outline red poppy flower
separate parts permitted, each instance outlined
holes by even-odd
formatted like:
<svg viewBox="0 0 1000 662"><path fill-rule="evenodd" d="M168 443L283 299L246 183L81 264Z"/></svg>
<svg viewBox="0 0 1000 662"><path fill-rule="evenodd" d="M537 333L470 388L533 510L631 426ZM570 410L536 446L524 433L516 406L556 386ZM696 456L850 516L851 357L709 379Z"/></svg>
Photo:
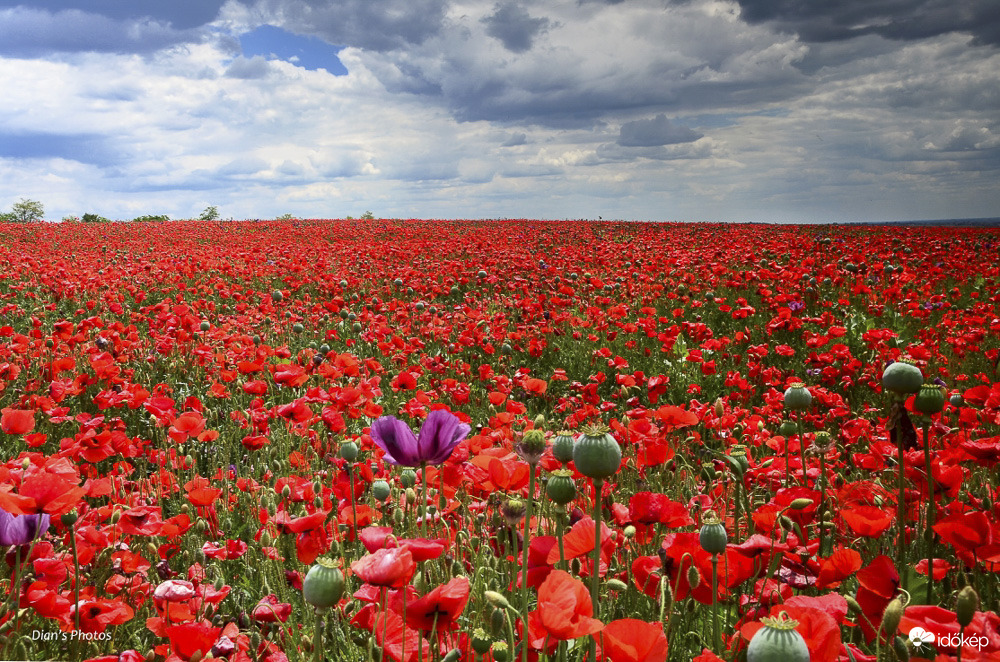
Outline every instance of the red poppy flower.
<svg viewBox="0 0 1000 662"><path fill-rule="evenodd" d="M836 662L839 658L841 646L841 635L837 620L824 609L818 606L801 606L785 604L772 606L770 616L778 616L782 611L799 624L794 628L805 639L809 652L810 662ZM748 642L764 625L758 621L743 626L740 631L743 638Z"/></svg>
<svg viewBox="0 0 1000 662"><path fill-rule="evenodd" d="M351 569L363 582L377 586L399 588L409 582L417 568L412 555L408 547L397 547L380 549L359 559L351 564Z"/></svg>
<svg viewBox="0 0 1000 662"><path fill-rule="evenodd" d="M848 548L838 548L828 557L821 561L819 574L816 584L816 589L835 588L845 579L859 570L862 565L862 557L856 550Z"/></svg>
<svg viewBox="0 0 1000 662"><path fill-rule="evenodd" d="M879 537L889 528L894 520L894 512L873 506L861 505L842 510L840 515L847 524L857 535L867 537Z"/></svg>
<svg viewBox="0 0 1000 662"><path fill-rule="evenodd" d="M456 577L445 584L437 587L421 598L407 605L406 618L406 624L423 632L450 630L455 626L456 619L462 614L469 600L470 583L468 577Z"/></svg>
<svg viewBox="0 0 1000 662"><path fill-rule="evenodd" d="M600 637L601 650L609 662L665 662L668 654L668 644L662 625L658 623L649 623L636 619L618 619L607 624L602 631Z"/></svg>
<svg viewBox="0 0 1000 662"><path fill-rule="evenodd" d="M528 621L531 647L540 649L548 642L569 640L598 632L604 627L599 620L593 618L593 611L590 593L583 583L565 571L553 570L539 588L538 593L537 609L529 613Z"/></svg>
<svg viewBox="0 0 1000 662"><path fill-rule="evenodd" d="M21 435L32 431L35 425L34 410L21 410L9 408L3 408L0 417L0 430L7 434L14 435Z"/></svg>
<svg viewBox="0 0 1000 662"><path fill-rule="evenodd" d="M860 585L857 592L856 599L862 609L864 617L860 619L863 634L868 642L874 641L885 608L895 596L900 583L900 577L889 556L881 555L873 560L870 564L857 572L857 579Z"/></svg>
<svg viewBox="0 0 1000 662"><path fill-rule="evenodd" d="M189 660L196 653L201 653L202 656L209 652L218 640L223 628L214 627L207 621L195 622L169 626L164 629L169 640L173 653L185 660Z"/></svg>
<svg viewBox="0 0 1000 662"><path fill-rule="evenodd" d="M120 625L132 619L134 615L132 608L125 604L116 600L96 599L95 600L81 601L79 605L80 625L80 631L91 633L103 633L110 625ZM64 630L68 628L68 624L63 626ZM71 616L75 613L71 607Z"/></svg>
<svg viewBox="0 0 1000 662"><path fill-rule="evenodd" d="M278 597L274 594L269 594L261 599L254 608L252 612L252 616L255 621L259 623L265 623L286 622L291 614L292 608L290 604L280 602Z"/></svg>
<svg viewBox="0 0 1000 662"><path fill-rule="evenodd" d="M672 500L663 493L648 492L639 492L632 496L629 502L629 512L634 523L649 524L661 523L670 528L676 528L695 525L685 505Z"/></svg>

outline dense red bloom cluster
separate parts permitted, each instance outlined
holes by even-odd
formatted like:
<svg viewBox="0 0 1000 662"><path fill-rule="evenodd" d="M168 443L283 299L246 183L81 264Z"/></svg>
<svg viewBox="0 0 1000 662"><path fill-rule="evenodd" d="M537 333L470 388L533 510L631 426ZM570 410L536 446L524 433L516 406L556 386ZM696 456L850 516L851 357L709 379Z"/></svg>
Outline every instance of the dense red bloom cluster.
<svg viewBox="0 0 1000 662"><path fill-rule="evenodd" d="M398 661L448 655L480 660L481 638L527 642L529 659L586 636L610 662L730 659L759 630L761 617L784 612L795 619L815 662L868 661L891 645L879 624L894 598L923 595L931 578L930 605L909 604L895 635L917 626L941 634L962 634L957 606L940 586L970 581L988 598L1000 595L1000 494L995 483L1000 457L1000 271L993 257L1000 242L992 229L827 227L515 221L346 220L342 221L1 226L0 231L0 524L13 596L0 618L8 658L20 643L60 660L72 652L60 642L30 642L30 629L48 621L61 633L104 634L71 653L139 662L131 642L150 640L158 660L281 661L314 655L316 620L330 619ZM552 442L602 422L621 445L622 464L598 494ZM989 659L1000 650L996 605L982 604L964 631L984 637L982 647L940 645L933 652L937 661ZM348 587L338 605L318 614L302 597L309 567L325 555L338 564ZM667 604L692 631L707 629L715 602L733 636L696 644L664 629L659 608ZM937 409L882 384L886 366L905 358L917 366ZM561 467L577 486L565 509L535 508ZM704 550L698 524L707 509L719 513L729 541L714 554ZM540 425L546 449L528 465L522 442ZM785 392L800 381L807 385L808 407L786 406ZM595 576L606 600L595 614L588 585ZM483 597L486 590L505 594L508 605Z"/></svg>

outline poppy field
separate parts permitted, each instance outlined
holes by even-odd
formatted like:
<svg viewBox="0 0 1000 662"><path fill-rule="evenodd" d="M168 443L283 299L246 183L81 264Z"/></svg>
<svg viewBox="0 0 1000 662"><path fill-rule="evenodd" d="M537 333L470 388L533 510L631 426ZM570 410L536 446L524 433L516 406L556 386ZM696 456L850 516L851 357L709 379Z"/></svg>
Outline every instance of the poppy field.
<svg viewBox="0 0 1000 662"><path fill-rule="evenodd" d="M773 662L1000 661L1000 279L998 230L990 228L365 219L343 220L0 225L0 540L6 559L0 567L0 659L119 662L443 661Z"/></svg>

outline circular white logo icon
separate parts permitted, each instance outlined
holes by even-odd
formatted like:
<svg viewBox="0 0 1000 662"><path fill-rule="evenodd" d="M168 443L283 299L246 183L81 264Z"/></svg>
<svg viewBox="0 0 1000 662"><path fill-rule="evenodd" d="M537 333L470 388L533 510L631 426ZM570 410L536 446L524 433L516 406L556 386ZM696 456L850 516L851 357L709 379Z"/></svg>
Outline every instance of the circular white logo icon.
<svg viewBox="0 0 1000 662"><path fill-rule="evenodd" d="M913 646L918 648L923 644L932 644L935 640L935 635L918 626L911 629L908 635L908 637Z"/></svg>

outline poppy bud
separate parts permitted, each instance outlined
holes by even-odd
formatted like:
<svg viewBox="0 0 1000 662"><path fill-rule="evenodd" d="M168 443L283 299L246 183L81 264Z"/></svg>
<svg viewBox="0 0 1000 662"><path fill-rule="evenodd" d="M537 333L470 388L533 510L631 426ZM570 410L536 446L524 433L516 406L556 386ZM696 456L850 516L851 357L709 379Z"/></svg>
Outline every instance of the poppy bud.
<svg viewBox="0 0 1000 662"><path fill-rule="evenodd" d="M485 591L484 596L491 605L498 609L505 609L510 608L510 605L506 598L500 593L493 591Z"/></svg>
<svg viewBox="0 0 1000 662"><path fill-rule="evenodd" d="M407 505L412 505L416 503L417 499L417 494L413 488L407 488L405 492L405 497Z"/></svg>
<svg viewBox="0 0 1000 662"><path fill-rule="evenodd" d="M893 639L892 646L897 658L898 662L909 662L910 658L910 652L907 644L907 640L898 636Z"/></svg>
<svg viewBox="0 0 1000 662"><path fill-rule="evenodd" d="M862 613L862 609L860 605L857 601L853 596L845 596L845 600L847 604L849 611L852 615L856 615Z"/></svg>
<svg viewBox="0 0 1000 662"><path fill-rule="evenodd" d="M789 508L793 510L802 510L808 508L814 504L813 500L808 498L802 497L794 500L790 503Z"/></svg>
<svg viewBox="0 0 1000 662"><path fill-rule="evenodd" d="M724 404L721 398L717 398L714 402L714 412L716 416L721 418L724 414Z"/></svg>
<svg viewBox="0 0 1000 662"><path fill-rule="evenodd" d="M580 575L582 565L579 558L574 558L571 562L571 568L572 574L576 575Z"/></svg>
<svg viewBox="0 0 1000 662"><path fill-rule="evenodd" d="M461 651L458 649L453 649L447 653L442 660L442 662L457 662L461 657Z"/></svg>
<svg viewBox="0 0 1000 662"><path fill-rule="evenodd" d="M544 432L540 429L532 429L525 432L521 441L517 444L516 449L519 456L527 463L533 465L538 463L544 453L546 446Z"/></svg>
<svg viewBox="0 0 1000 662"><path fill-rule="evenodd" d="M117 524L120 520L122 515L122 511L118 509L114 510L110 519L111 524L113 525Z"/></svg>
<svg viewBox="0 0 1000 662"><path fill-rule="evenodd" d="M688 567L687 574L687 580L692 590L696 588L700 585L701 581L700 574L697 569L693 565Z"/></svg>
<svg viewBox="0 0 1000 662"><path fill-rule="evenodd" d="M404 521L405 516L403 510L399 509L395 509L392 514L393 522L398 525L402 525Z"/></svg>
<svg viewBox="0 0 1000 662"><path fill-rule="evenodd" d="M411 469L406 469L401 473L400 478L401 483L404 488L411 488L415 486L416 482L416 473Z"/></svg>
<svg viewBox="0 0 1000 662"><path fill-rule="evenodd" d="M533 428L543 432L546 423L545 418L543 414L538 414L535 418L533 422Z"/></svg>
<svg viewBox="0 0 1000 662"><path fill-rule="evenodd" d="M886 636L894 636L897 631L904 612L904 606L902 602L899 598L894 598L886 607L882 619L880 629Z"/></svg>
<svg viewBox="0 0 1000 662"><path fill-rule="evenodd" d="M634 525L629 525L624 528L622 533L626 539L632 539L636 534L636 529Z"/></svg>
<svg viewBox="0 0 1000 662"><path fill-rule="evenodd" d="M617 591L622 591L627 590L628 586L620 580L612 578L606 581L606 585L610 590Z"/></svg>
<svg viewBox="0 0 1000 662"><path fill-rule="evenodd" d="M957 620L960 626L964 628L970 625L979 606L979 596L972 586L967 585L958 593L956 607Z"/></svg>
<svg viewBox="0 0 1000 662"><path fill-rule="evenodd" d="M502 636L502 635L506 621L506 617L503 609L497 608L491 612L490 623L491 632L496 636Z"/></svg>

